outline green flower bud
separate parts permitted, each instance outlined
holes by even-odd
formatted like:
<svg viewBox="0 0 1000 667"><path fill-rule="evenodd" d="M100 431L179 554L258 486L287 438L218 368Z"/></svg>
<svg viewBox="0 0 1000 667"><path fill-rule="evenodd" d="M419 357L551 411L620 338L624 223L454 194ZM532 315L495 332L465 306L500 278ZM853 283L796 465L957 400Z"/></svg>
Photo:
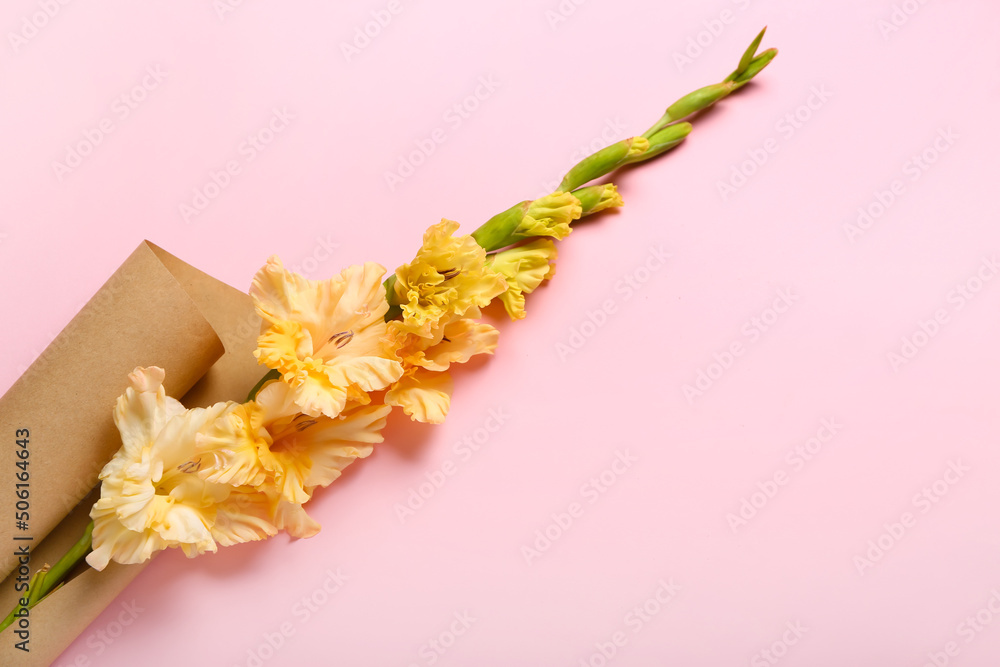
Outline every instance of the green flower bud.
<svg viewBox="0 0 1000 667"><path fill-rule="evenodd" d="M724 82L704 87L686 95L666 109L666 115L673 120L679 120L708 107L732 92L735 85L731 82Z"/></svg>
<svg viewBox="0 0 1000 667"><path fill-rule="evenodd" d="M623 201L614 184L604 184L606 185L590 186L576 190L572 193L580 202L582 210L582 215L586 215L596 213L612 207L619 207L623 205Z"/></svg>
<svg viewBox="0 0 1000 667"><path fill-rule="evenodd" d="M585 184L609 173L622 164L625 159L631 155L644 152L647 147L642 137L633 137L618 142L598 151L580 162L567 173L559 187L558 190L566 192L574 190Z"/></svg>
<svg viewBox="0 0 1000 667"><path fill-rule="evenodd" d="M775 48L771 48L763 52L751 61L746 70L734 79L735 88L740 88L751 80L772 61L779 51Z"/></svg>
<svg viewBox="0 0 1000 667"><path fill-rule="evenodd" d="M688 136L692 129L691 123L683 122L670 125L658 130L649 137L649 146L646 152L636 157L626 160L629 164L647 160L666 152L678 145Z"/></svg>
<svg viewBox="0 0 1000 667"><path fill-rule="evenodd" d="M767 29L765 26L747 49L742 56L738 66L724 81L733 81L745 72L755 57L757 49Z"/></svg>

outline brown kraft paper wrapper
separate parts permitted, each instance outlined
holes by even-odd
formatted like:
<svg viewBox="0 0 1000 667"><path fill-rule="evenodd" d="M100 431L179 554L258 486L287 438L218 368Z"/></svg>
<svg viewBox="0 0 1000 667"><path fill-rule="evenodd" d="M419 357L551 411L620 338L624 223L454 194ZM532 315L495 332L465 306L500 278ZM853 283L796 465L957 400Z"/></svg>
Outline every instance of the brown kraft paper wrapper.
<svg viewBox="0 0 1000 667"><path fill-rule="evenodd" d="M265 372L252 355L260 325L248 295L205 274L147 241L141 244L0 400L0 470L9 481L0 484L0 577L0 616L5 616L17 603L18 547L30 546L32 572L45 563L54 564L84 532L93 502L99 497L97 475L122 444L111 415L116 400L128 385L127 375L137 366L160 366L166 370L166 393L182 400L186 407L206 406L222 400L241 400ZM0 665L50 665L124 589L145 566L111 564L101 573L84 566L81 573L29 612L29 653L15 648L17 623L0 633ZM15 485L18 429L29 430L30 513L26 530L17 527Z"/></svg>

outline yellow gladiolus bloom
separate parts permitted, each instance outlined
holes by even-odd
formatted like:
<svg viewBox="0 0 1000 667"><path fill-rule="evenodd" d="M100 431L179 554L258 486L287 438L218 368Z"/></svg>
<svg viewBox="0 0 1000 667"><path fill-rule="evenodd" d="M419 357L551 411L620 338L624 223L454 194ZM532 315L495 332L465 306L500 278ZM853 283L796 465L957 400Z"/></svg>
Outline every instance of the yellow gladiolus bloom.
<svg viewBox="0 0 1000 667"><path fill-rule="evenodd" d="M571 231L570 224L582 216L582 206L580 200L570 193L566 192L556 192L531 202L523 218L515 230L515 235L520 237L541 236L548 236L563 240Z"/></svg>
<svg viewBox="0 0 1000 667"><path fill-rule="evenodd" d="M557 251L554 243L546 238L537 240L499 252L491 257L491 267L506 278L508 289L499 297L512 320L525 318L525 294L532 292L545 280L550 279L555 273L555 262Z"/></svg>
<svg viewBox="0 0 1000 667"><path fill-rule="evenodd" d="M471 317L479 317L478 309L469 310L470 317L455 317L433 330L431 337L421 337L406 331L400 322L390 322L390 336L396 340L399 356L403 360L404 374L385 395L386 404L401 407L413 420L428 423L443 423L450 407L450 399L453 387L448 368L453 363L464 363L477 354L493 354L498 342L499 332L489 324L474 321Z"/></svg>
<svg viewBox="0 0 1000 667"><path fill-rule="evenodd" d="M272 487L287 503L302 504L309 500L313 489L327 486L341 475L342 470L356 460L371 455L373 444L384 441L381 433L391 408L385 405L362 406L350 405L335 418L302 414L294 401L294 391L283 382L272 382L265 386L252 401L239 406L222 416L198 436L198 454L193 460L200 476L207 481L238 486L252 486L264 490Z"/></svg>
<svg viewBox="0 0 1000 667"><path fill-rule="evenodd" d="M484 306L507 288L504 279L486 266L486 252L470 235L452 236L459 226L455 221L443 220L428 229L424 236L423 243L414 260L396 270L395 295L403 314L402 325L406 331L425 337L433 337L433 332L440 322L449 316L461 316L471 308Z"/></svg>
<svg viewBox="0 0 1000 667"><path fill-rule="evenodd" d="M268 516L270 512L266 497L249 488L239 488L205 481L190 471L189 465L198 432L237 405L222 402L207 408L185 410L178 401L166 396L162 384L165 372L159 367L138 368L129 376L131 384L117 402L113 417L121 434L123 445L101 472L101 497L91 510L91 517L94 521L93 550L87 557L87 563L101 571L111 559L124 564L141 563L162 549L180 546L189 557L217 550L217 543L224 546L265 538L278 532Z"/></svg>
<svg viewBox="0 0 1000 667"><path fill-rule="evenodd" d="M595 214L607 209L620 207L624 205L623 199L617 189L617 186L611 183L599 186L591 186L582 190L586 191L590 191L585 194L578 192L580 200L583 205L585 215ZM596 200L588 196L593 193L597 193ZM587 203L583 203L586 196Z"/></svg>
<svg viewBox="0 0 1000 667"><path fill-rule="evenodd" d="M401 377L402 369L382 341L386 331L384 315L389 308L381 281L385 268L373 262L347 268L339 275L327 280L313 281L285 270L277 257L272 257L254 278L250 292L258 314L265 320L255 355L261 363L281 373L283 381L291 387L293 400L303 413L313 416L337 417L350 399L365 402L364 393L383 389Z"/></svg>

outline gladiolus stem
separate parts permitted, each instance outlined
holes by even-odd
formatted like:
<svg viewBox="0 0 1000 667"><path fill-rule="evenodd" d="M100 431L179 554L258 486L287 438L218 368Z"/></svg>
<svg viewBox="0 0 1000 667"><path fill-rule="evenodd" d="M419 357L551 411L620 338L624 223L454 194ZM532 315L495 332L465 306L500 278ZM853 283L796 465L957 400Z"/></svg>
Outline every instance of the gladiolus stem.
<svg viewBox="0 0 1000 667"><path fill-rule="evenodd" d="M70 570L88 555L92 548L92 535L95 524L91 521L87 526L82 537L51 567L45 565L37 571L30 582L26 597L27 605L18 604L0 624L0 631L11 625L23 609L31 609L48 595L63 585Z"/></svg>
<svg viewBox="0 0 1000 667"><path fill-rule="evenodd" d="M251 390L248 395L247 400L248 402L254 400L257 395L264 386L271 381L281 379L281 373L277 370L271 368Z"/></svg>

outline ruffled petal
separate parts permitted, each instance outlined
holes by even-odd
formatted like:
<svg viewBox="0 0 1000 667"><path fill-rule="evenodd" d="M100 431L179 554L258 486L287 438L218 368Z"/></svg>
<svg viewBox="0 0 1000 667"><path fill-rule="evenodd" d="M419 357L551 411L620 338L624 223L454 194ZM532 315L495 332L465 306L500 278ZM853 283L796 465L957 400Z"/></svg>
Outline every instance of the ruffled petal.
<svg viewBox="0 0 1000 667"><path fill-rule="evenodd" d="M301 368L301 360L313 356L313 341L310 332L297 322L281 320L265 330L258 338L258 347L253 353L260 363L284 373L293 373Z"/></svg>
<svg viewBox="0 0 1000 667"><path fill-rule="evenodd" d="M238 403L231 402L221 402L206 408L197 408L191 409L167 422L154 441L151 450L151 459L161 462L164 468L175 468L193 460L197 452L196 442L198 434L211 425L224 414L240 407ZM158 481L158 476L154 476L154 481Z"/></svg>
<svg viewBox="0 0 1000 667"><path fill-rule="evenodd" d="M93 539L93 550L86 557L88 564L96 570L103 570L112 559L121 564L138 564L146 561L156 552L169 547L170 544L154 531L148 529L141 532L132 531L124 527L116 518L113 510L94 510L90 511L94 522Z"/></svg>
<svg viewBox="0 0 1000 667"><path fill-rule="evenodd" d="M123 445L133 457L138 457L140 450L150 444L176 410L173 405L168 404L162 384L165 376L164 369L157 367L137 367L129 375L130 385L117 400L113 416L116 425L121 435Z"/></svg>
<svg viewBox="0 0 1000 667"><path fill-rule="evenodd" d="M337 416L343 409L346 404L347 397L346 384L335 383L331 380L326 368L317 364L310 364L294 375L285 375L284 380L291 387L293 399L303 413L313 416L325 415L332 418Z"/></svg>
<svg viewBox="0 0 1000 667"><path fill-rule="evenodd" d="M386 269L374 262L349 267L328 280L312 281L285 270L278 259L273 257L255 278L251 291L258 311L268 324L259 338L255 355L261 363L280 372L283 380L294 389L293 398L302 411L313 416L320 414L335 418L343 408L349 395L360 401L366 401L358 394L385 389L402 375L402 367L394 358L393 350L383 341L386 331L384 316L389 307L381 281Z"/></svg>
<svg viewBox="0 0 1000 667"><path fill-rule="evenodd" d="M525 237L536 236L550 236L561 240L570 234L571 230L570 223L582 216L582 207L580 201L572 193L556 192L531 202L521 222L515 230L515 234Z"/></svg>
<svg viewBox="0 0 1000 667"><path fill-rule="evenodd" d="M303 312L313 291L309 280L285 269L279 257L275 255L270 257L267 262L254 276L249 292L254 304L256 312L267 322L274 324L280 321L298 320Z"/></svg>
<svg viewBox="0 0 1000 667"><path fill-rule="evenodd" d="M480 354L493 354L499 340L499 331L491 325L463 318L449 323L444 327L442 340L427 350L419 365L429 370L444 371L453 363L465 363L473 356Z"/></svg>
<svg viewBox="0 0 1000 667"><path fill-rule="evenodd" d="M403 313L402 325L409 332L426 337L431 335L433 330L445 316L460 316L473 307L483 307L507 288L503 277L486 266L486 251L469 235L453 236L459 224L448 219L428 228L424 236L424 242L413 261L396 269L395 295Z"/></svg>
<svg viewBox="0 0 1000 667"><path fill-rule="evenodd" d="M258 486L264 482L266 472L261 462L259 452L270 444L270 440L263 426L263 416L255 404L253 402L235 407L221 416L196 435L195 469L199 477L208 482L233 486Z"/></svg>
<svg viewBox="0 0 1000 667"><path fill-rule="evenodd" d="M265 494L254 491L239 490L232 493L226 501L218 505L214 524L211 530L212 537L222 546L227 546L266 539L276 534L278 529L270 520L271 510L271 503Z"/></svg>
<svg viewBox="0 0 1000 667"><path fill-rule="evenodd" d="M524 305L525 299L523 295L534 291L544 280L549 279L554 275L557 252L554 242L547 239L537 239L531 242L500 252L493 256L491 266L505 277L509 289L499 297L512 319L520 319L525 316Z"/></svg>
<svg viewBox="0 0 1000 667"><path fill-rule="evenodd" d="M443 423L448 413L453 385L450 376L447 372L434 372L419 368L414 368L406 373L385 396L385 404L401 407L413 420L428 423Z"/></svg>
<svg viewBox="0 0 1000 667"><path fill-rule="evenodd" d="M277 528L284 530L294 537L299 538L309 538L319 533L321 528L320 524L311 518L300 504L291 503L283 499L274 500L272 512L272 520Z"/></svg>
<svg viewBox="0 0 1000 667"><path fill-rule="evenodd" d="M301 432L302 444L312 464L304 481L307 487L325 487L340 476L343 470L357 459L369 456L373 450L373 444L383 442L382 432L391 407L387 405L358 407L344 412L336 419L322 421Z"/></svg>

